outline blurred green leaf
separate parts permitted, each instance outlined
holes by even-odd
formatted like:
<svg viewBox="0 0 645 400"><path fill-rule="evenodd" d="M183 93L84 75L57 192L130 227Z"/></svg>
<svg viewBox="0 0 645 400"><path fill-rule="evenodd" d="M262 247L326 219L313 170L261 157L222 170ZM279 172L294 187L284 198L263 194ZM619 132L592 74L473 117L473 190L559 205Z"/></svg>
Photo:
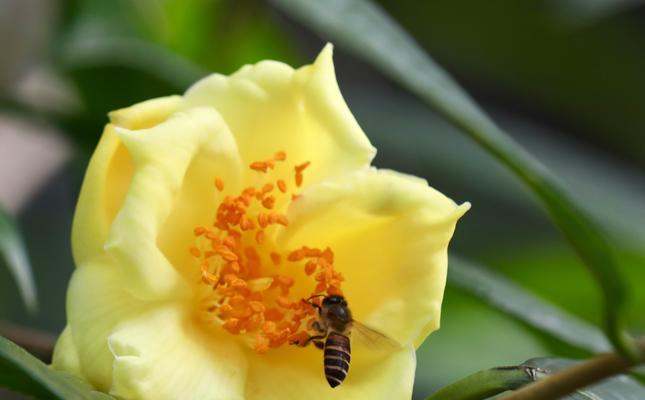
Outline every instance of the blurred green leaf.
<svg viewBox="0 0 645 400"><path fill-rule="evenodd" d="M181 93L191 84L208 73L203 69L157 45L141 40L117 37L78 37L67 41L58 54L57 65L72 81L81 99L84 108L78 113L58 121L63 127L65 132L86 149L91 149L96 145L103 126L107 121L107 113L151 98Z"/></svg>
<svg viewBox="0 0 645 400"><path fill-rule="evenodd" d="M315 2L303 0L269 0L281 9L325 36L336 41L418 96L439 113L465 133L517 175L534 193L542 202L556 224L571 243L596 279L603 291L605 303L605 331L615 347L622 353L634 357L635 351L623 329L623 311L627 297L627 287L619 271L617 263L608 242L593 221L573 199L557 178L543 165L520 146L494 123L474 102L464 90L416 44L412 38L373 3L362 0L332 0L325 2Z"/></svg>
<svg viewBox="0 0 645 400"><path fill-rule="evenodd" d="M16 281L20 294L24 303L28 310L32 312L36 310L37 306L37 296L31 268L24 243L15 222L0 208L0 254L4 259L7 266Z"/></svg>
<svg viewBox="0 0 645 400"><path fill-rule="evenodd" d="M563 398L563 400L640 400L645 399L645 387L636 380L626 375L617 375L602 381L587 388L581 389L570 395ZM552 373L575 365L577 361L555 358L537 358L526 361L523 365L544 369L548 373Z"/></svg>
<svg viewBox="0 0 645 400"><path fill-rule="evenodd" d="M554 13L568 23L576 25L584 25L596 22L601 19L610 17L627 9L637 7L643 4L643 0L549 0L545 4L551 8Z"/></svg>
<svg viewBox="0 0 645 400"><path fill-rule="evenodd" d="M568 138L574 137L580 140L577 144L596 146L602 153L641 168L645 166L645 114L641 112L645 107L645 81L641 79L645 64L645 27L641 13L636 10L615 13L622 3L637 3L631 0L553 0L529 1L491 0L483 2L469 1L466 13L462 2L439 0L421 2L378 0L396 21L413 34L414 38L461 81L465 82L490 105L501 102L506 108L521 114L534 116L553 126L566 127ZM603 7L600 3L605 3L607 9L614 9L609 14L601 12Z"/></svg>
<svg viewBox="0 0 645 400"><path fill-rule="evenodd" d="M67 3L67 19L54 52L54 64L72 84L83 108L73 115L56 119L63 131L87 151L95 146L109 111L125 107L151 98L182 93L191 85L211 71L228 72L246 64L269 58L288 61L294 58L286 36L270 16L266 4L256 1L245 3L214 0L143 0L139 2L116 0L107 3L99 0L87 0Z"/></svg>
<svg viewBox="0 0 645 400"><path fill-rule="evenodd" d="M231 72L246 64L269 58L287 62L294 60L294 53L288 37L270 13L270 7L259 0L240 2L227 0L142 0L135 2L128 0L113 0L108 3L100 0L85 0L68 6L70 17L63 38L63 42L89 38L97 39L116 38L142 41L162 48L206 69L223 73Z"/></svg>
<svg viewBox="0 0 645 400"><path fill-rule="evenodd" d="M7 339L0 336L0 386L41 399L51 400L67 400L72 399L103 400L114 399L109 395L92 390L89 385L72 375L68 373L53 370L23 349Z"/></svg>
<svg viewBox="0 0 645 400"><path fill-rule="evenodd" d="M592 353L604 352L610 350L610 346L600 330L592 325L548 303L490 269L475 264L451 253L449 268L448 283L482 299L494 307L541 331L545 332L564 342Z"/></svg>
<svg viewBox="0 0 645 400"><path fill-rule="evenodd" d="M58 62L65 69L75 69L105 66L123 66L138 70L144 71L174 87L184 89L197 79L207 74L207 71L162 47L149 42L132 38L127 38L116 36L85 36L83 37L75 37L66 43L58 55ZM96 76L97 81L103 77Z"/></svg>

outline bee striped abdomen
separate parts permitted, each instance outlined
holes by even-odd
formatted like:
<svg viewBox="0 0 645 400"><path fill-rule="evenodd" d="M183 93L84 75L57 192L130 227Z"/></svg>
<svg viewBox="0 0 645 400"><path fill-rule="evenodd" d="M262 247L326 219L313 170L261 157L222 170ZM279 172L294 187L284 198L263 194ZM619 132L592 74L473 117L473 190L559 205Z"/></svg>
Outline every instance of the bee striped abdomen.
<svg viewBox="0 0 645 400"><path fill-rule="evenodd" d="M324 363L325 375L329 385L333 388L341 384L347 375L351 358L350 353L350 342L349 337L332 331L326 338L324 350Z"/></svg>

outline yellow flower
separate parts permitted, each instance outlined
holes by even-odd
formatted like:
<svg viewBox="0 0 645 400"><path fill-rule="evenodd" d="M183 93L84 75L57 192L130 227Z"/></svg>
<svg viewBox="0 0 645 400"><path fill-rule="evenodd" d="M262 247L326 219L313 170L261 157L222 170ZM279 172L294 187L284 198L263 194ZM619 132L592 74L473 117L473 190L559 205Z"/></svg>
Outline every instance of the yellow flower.
<svg viewBox="0 0 645 400"><path fill-rule="evenodd" d="M84 378L96 388L123 399L410 399L415 368L415 350L438 325L447 269L447 247L457 221L470 205L458 206L421 179L369 166L376 152L346 106L335 80L331 46L325 47L314 64L295 70L283 63L267 61L242 68L231 76L212 75L196 83L185 95L154 99L112 113L87 171L73 224L73 252L77 266L70 283L67 302L68 323L56 346L53 366ZM380 353L354 340L350 372L342 385L333 389L325 381L322 352L315 348L289 345L308 336L317 311L302 301L312 294L344 294L356 319L398 342L402 346Z"/></svg>

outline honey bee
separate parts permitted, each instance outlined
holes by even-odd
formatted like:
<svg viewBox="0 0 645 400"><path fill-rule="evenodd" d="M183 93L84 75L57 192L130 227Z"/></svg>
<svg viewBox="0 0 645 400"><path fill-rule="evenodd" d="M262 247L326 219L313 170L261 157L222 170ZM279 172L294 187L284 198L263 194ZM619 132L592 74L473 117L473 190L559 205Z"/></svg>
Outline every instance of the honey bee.
<svg viewBox="0 0 645 400"><path fill-rule="evenodd" d="M377 342L381 345L386 343L389 347L398 346L393 340L353 319L345 297L338 295L317 295L303 301L318 309L319 319L313 323L312 328L318 333L309 337L303 342L291 343L304 347L311 343L324 352L324 369L326 380L332 388L339 386L345 379L349 370L351 355L350 335L352 331L359 331L364 341ZM324 297L320 305L311 301L316 297Z"/></svg>

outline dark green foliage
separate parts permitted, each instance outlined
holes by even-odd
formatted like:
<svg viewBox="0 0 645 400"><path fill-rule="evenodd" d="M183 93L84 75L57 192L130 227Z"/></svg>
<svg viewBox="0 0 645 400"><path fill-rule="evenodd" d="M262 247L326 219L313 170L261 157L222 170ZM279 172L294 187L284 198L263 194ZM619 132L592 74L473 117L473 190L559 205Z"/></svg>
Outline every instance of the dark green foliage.
<svg viewBox="0 0 645 400"><path fill-rule="evenodd" d="M29 395L42 400L67 400L71 399L86 400L107 400L113 397L93 390L84 382L68 373L55 371L4 337L0 337L0 386L6 387L12 390Z"/></svg>

